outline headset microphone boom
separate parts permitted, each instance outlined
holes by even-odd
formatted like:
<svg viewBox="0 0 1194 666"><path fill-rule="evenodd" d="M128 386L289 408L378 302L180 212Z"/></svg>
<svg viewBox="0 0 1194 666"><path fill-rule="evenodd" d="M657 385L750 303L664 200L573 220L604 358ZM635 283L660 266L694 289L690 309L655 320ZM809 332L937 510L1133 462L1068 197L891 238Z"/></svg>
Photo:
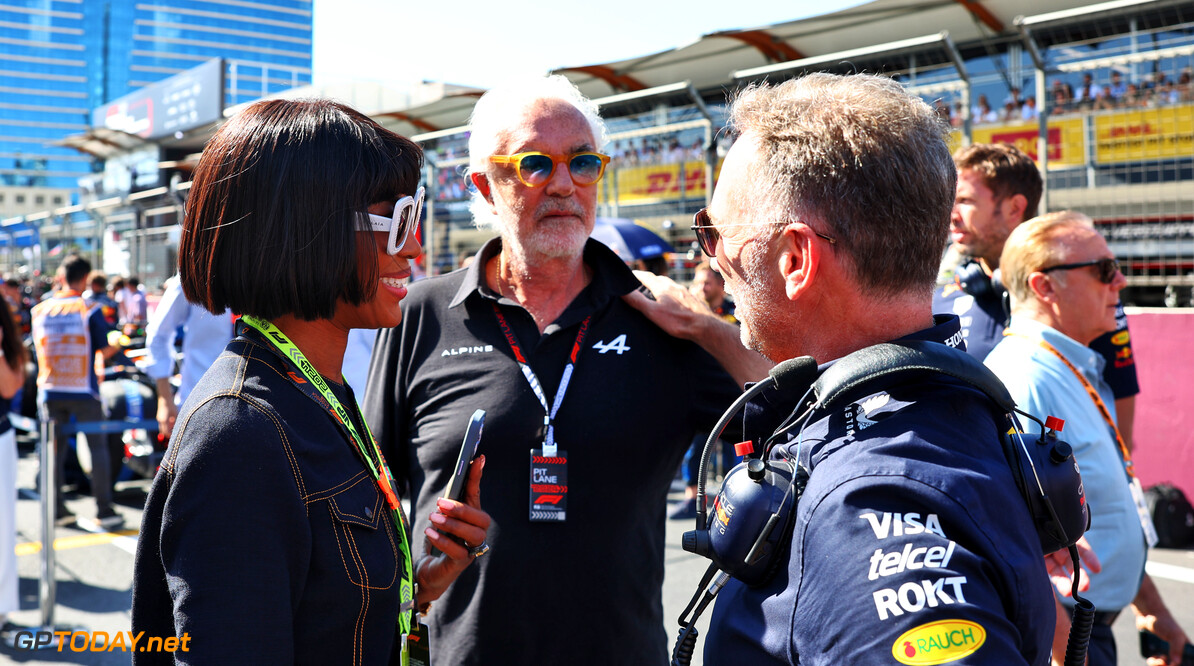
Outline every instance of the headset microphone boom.
<svg viewBox="0 0 1194 666"><path fill-rule="evenodd" d="M692 599L679 618L680 633L672 658L673 666L689 664L697 638L695 621L732 576L750 587L766 584L785 560L798 503L811 472L780 448L778 460L771 457L778 437L794 427L807 425L814 414L931 374L944 374L983 392L1003 412L1000 440L1019 492L1025 499L1044 554L1067 549L1074 563L1073 593L1077 602L1065 664L1083 664L1094 612L1093 604L1077 595L1080 570L1076 542L1089 526L1090 518L1078 469L1069 445L1057 437L1060 420L1042 421L1019 410L1001 382L989 369L965 353L938 343L905 341L866 347L835 362L822 373L812 357L800 357L777 364L766 379L750 387L727 409L707 439L699 468L696 529L683 534L683 549L713 560ZM761 451L742 451L748 458L728 473L713 504L713 515L707 514L705 485L710 451L732 418L750 401L768 390L800 396L788 420L765 442ZM1025 433L1016 417L1017 412L1040 425L1040 435Z"/></svg>

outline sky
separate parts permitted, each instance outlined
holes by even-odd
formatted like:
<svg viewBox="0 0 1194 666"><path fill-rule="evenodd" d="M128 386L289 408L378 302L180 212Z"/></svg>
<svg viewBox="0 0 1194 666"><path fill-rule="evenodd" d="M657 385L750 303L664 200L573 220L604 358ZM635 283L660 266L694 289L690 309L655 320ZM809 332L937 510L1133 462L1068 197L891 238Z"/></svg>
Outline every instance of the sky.
<svg viewBox="0 0 1194 666"><path fill-rule="evenodd" d="M486 88L528 75L543 74L553 68L597 64L644 55L691 43L704 34L729 29L754 28L862 4L863 0L799 0L795 2L760 1L690 0L680 3L651 0L605 0L593 4L518 0L480 2L476 0L314 0L314 83L318 85L349 79L371 81L403 87L425 80Z"/></svg>

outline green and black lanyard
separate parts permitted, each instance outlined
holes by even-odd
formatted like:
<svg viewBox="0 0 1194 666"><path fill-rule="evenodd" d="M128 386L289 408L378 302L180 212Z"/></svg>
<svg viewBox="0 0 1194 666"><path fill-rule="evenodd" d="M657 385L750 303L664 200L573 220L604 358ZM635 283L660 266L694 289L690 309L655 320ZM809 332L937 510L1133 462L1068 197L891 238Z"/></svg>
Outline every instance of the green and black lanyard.
<svg viewBox="0 0 1194 666"><path fill-rule="evenodd" d="M315 402L325 408L358 451L386 499L398 534L401 573L399 586L400 606L398 624L402 637L403 664L406 662L407 637L411 635L414 604L414 583L413 566L407 531L407 521L394 488L394 480L381 452L364 419L359 418L369 440L361 436L349 412L332 391L323 377L317 372L304 355L285 334L270 322L247 315L240 319L245 325L241 332L256 341L264 342L273 347L286 362L297 370L305 381L290 373L290 379L296 387ZM359 407L354 404L354 410L359 416Z"/></svg>

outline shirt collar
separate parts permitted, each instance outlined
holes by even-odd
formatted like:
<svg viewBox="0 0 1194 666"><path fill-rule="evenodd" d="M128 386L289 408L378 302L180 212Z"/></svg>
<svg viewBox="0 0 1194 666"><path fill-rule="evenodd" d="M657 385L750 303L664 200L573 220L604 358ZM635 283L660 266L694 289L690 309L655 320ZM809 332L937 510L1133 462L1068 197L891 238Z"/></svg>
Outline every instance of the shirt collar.
<svg viewBox="0 0 1194 666"><path fill-rule="evenodd" d="M622 296L640 287L640 282L634 277L633 273L615 253L602 243L589 238L583 250L583 261L593 269L593 281L591 285L593 293L608 293L615 296ZM485 270L487 263L501 251L502 245L501 237L497 237L486 242L475 255L475 259L467 269L464 279L448 307L456 307L473 294L496 301L499 297L487 284Z"/></svg>
<svg viewBox="0 0 1194 666"><path fill-rule="evenodd" d="M1008 331L1016 334L1023 335L1036 340L1042 340L1050 344L1077 367L1089 369L1101 375L1105 362L1104 358L1097 352L1044 323L1026 316L1013 316Z"/></svg>
<svg viewBox="0 0 1194 666"><path fill-rule="evenodd" d="M774 389L765 391L744 406L743 421L744 432L755 436L772 432L781 425L784 420L793 415L792 410L793 404L808 387L800 386L784 390ZM937 342L951 347L963 349L959 316L951 314L938 314L933 316L934 322L933 326L902 337L892 342L910 341L915 340ZM837 359L818 365L818 376L835 363Z"/></svg>
<svg viewBox="0 0 1194 666"><path fill-rule="evenodd" d="M919 340L937 342L944 344L950 347L964 349L959 316L952 314L934 314L933 319L933 326L916 332L898 339L897 341L906 341Z"/></svg>

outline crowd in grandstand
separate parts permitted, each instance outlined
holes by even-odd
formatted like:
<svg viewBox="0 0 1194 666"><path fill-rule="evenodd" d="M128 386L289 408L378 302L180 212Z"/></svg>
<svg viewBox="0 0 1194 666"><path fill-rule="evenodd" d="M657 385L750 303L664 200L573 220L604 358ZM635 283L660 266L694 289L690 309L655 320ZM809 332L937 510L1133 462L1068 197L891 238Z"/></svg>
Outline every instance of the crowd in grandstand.
<svg viewBox="0 0 1194 666"><path fill-rule="evenodd" d="M1191 84L1192 71L1186 67L1175 81L1161 71L1144 75L1139 83L1126 80L1123 74L1113 69L1106 85L1095 83L1092 73L1086 73L1077 87L1062 77L1053 78L1049 95L1048 114L1055 115L1092 111L1119 109L1150 108L1194 102L1194 88ZM986 94L979 94L970 110L970 118L974 124L1010 124L1036 120L1040 111L1038 100L1032 95L1024 96L1020 88L1012 87L1000 106L993 105ZM963 106L959 100L949 104L939 99L935 104L937 111L955 127L961 127L964 121Z"/></svg>
<svg viewBox="0 0 1194 666"><path fill-rule="evenodd" d="M466 179L455 169L437 169L436 178L435 198L439 201L455 201L467 198L469 194Z"/></svg>
<svg viewBox="0 0 1194 666"><path fill-rule="evenodd" d="M1111 70L1106 84L1095 83L1092 73L1085 73L1077 87L1061 75L1052 79L1047 113L1054 116L1082 112L1118 109L1149 108L1194 102L1191 68L1187 67L1174 79L1160 71L1144 75L1138 83L1129 80L1118 70ZM609 150L614 164L621 168L670 164L703 159L703 137L699 131L683 131L663 134L614 139ZM441 139L427 148L426 154L430 162L437 165L434 196L437 201L460 201L469 197L468 183L461 170L451 165L467 155L467 133ZM1041 106L1034 95L1024 95L1020 88L1012 87L999 106L992 104L987 94L979 93L969 112L974 125L1023 123L1037 120ZM933 102L939 114L959 130L965 120L962 101L949 102L939 99ZM719 139L718 153L723 156L728 147L728 138L723 135Z"/></svg>
<svg viewBox="0 0 1194 666"><path fill-rule="evenodd" d="M1114 109L1147 108L1170 105L1194 101L1194 88L1191 84L1191 70L1186 68L1175 82L1161 71L1143 76L1139 83L1126 81L1120 72L1112 70L1109 83L1105 85L1094 84L1092 74L1084 74L1082 84L1076 90L1067 82L1057 78L1053 82L1051 92L1052 100L1051 113L1056 114L1080 111Z"/></svg>
<svg viewBox="0 0 1194 666"><path fill-rule="evenodd" d="M680 136L672 135L670 136L656 136L618 140L612 143L611 155L620 166L629 167L676 163L703 159L703 140L700 136L684 141Z"/></svg>

